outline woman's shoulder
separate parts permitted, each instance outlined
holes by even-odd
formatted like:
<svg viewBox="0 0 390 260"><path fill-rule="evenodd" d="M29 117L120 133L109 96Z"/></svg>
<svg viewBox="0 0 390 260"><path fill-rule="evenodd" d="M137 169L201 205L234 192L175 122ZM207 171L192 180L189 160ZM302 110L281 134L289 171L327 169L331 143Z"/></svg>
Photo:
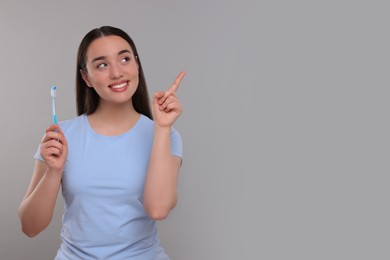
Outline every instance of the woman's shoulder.
<svg viewBox="0 0 390 260"><path fill-rule="evenodd" d="M85 116L83 113L82 115L69 119L63 120L65 121L60 121L59 124L62 130L65 131L69 130L73 128L80 128L81 125L82 127L85 117Z"/></svg>
<svg viewBox="0 0 390 260"><path fill-rule="evenodd" d="M141 115L141 116L139 120L141 124L146 125L144 126L149 126L149 127L154 125L154 121L147 116L142 114Z"/></svg>

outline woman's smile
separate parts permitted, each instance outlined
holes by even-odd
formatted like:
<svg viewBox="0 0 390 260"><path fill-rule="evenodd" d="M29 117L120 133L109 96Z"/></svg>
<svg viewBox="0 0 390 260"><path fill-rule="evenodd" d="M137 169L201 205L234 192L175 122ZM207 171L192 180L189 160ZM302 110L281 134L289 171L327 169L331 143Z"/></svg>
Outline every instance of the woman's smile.
<svg viewBox="0 0 390 260"><path fill-rule="evenodd" d="M112 91L117 92L122 92L126 91L126 90L128 86L128 81L124 81L126 82L116 83L109 85L109 87Z"/></svg>

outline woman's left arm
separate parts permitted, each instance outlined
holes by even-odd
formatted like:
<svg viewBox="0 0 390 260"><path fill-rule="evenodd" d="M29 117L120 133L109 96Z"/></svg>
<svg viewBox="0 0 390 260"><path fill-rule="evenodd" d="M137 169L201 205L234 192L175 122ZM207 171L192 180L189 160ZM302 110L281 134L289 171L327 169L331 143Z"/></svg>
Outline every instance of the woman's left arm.
<svg viewBox="0 0 390 260"><path fill-rule="evenodd" d="M186 72L181 72L176 79L171 87L167 91L155 93L153 97L152 108L154 120L154 127L155 127L153 144L147 174L144 191L144 207L150 218L157 220L161 220L167 217L170 211L175 207L177 199L177 188L178 176L181 163L181 158L172 154L171 145L171 137L172 125L180 115L182 111L182 107L175 93L180 83Z"/></svg>

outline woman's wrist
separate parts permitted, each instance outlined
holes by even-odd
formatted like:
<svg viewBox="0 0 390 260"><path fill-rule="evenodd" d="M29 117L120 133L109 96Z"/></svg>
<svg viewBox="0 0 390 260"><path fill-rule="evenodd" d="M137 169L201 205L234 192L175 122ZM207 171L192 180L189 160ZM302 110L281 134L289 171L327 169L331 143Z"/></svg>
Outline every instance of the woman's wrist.
<svg viewBox="0 0 390 260"><path fill-rule="evenodd" d="M154 128L156 129L154 130L162 133L165 132L169 133L171 132L171 128L173 127L169 126L161 126L156 123L155 122Z"/></svg>
<svg viewBox="0 0 390 260"><path fill-rule="evenodd" d="M60 169L48 168L46 172L47 177L51 179L62 178L63 170L64 172L63 168Z"/></svg>

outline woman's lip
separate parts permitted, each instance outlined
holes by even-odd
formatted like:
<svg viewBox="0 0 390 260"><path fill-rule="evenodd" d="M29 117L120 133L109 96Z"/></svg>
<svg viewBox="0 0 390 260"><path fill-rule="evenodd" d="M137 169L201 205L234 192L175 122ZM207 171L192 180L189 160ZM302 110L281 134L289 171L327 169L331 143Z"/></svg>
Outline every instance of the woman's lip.
<svg viewBox="0 0 390 260"><path fill-rule="evenodd" d="M109 85L109 88L113 91L117 92L121 92L127 89L128 85L128 81L126 81L122 82L116 83Z"/></svg>
<svg viewBox="0 0 390 260"><path fill-rule="evenodd" d="M122 82L117 82L110 85L108 86L111 88L121 88L128 84L128 81L120 81Z"/></svg>

